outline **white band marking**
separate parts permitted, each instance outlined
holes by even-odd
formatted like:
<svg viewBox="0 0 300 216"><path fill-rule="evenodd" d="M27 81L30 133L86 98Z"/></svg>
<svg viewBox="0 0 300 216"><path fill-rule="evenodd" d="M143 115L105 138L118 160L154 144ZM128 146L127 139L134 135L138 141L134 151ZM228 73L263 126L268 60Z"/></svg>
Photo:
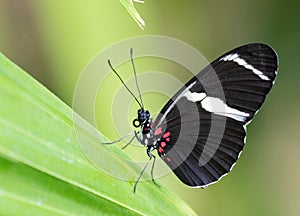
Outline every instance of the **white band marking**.
<svg viewBox="0 0 300 216"><path fill-rule="evenodd" d="M187 100L194 102L200 101L204 99L207 95L204 93L202 93L192 92L188 90L188 91L185 92L183 96L187 98Z"/></svg>
<svg viewBox="0 0 300 216"><path fill-rule="evenodd" d="M226 104L221 99L207 96L209 97L205 97L201 102L202 108L206 110L215 114L224 116L229 117L238 121L244 122L249 115L249 114L230 107Z"/></svg>
<svg viewBox="0 0 300 216"><path fill-rule="evenodd" d="M230 107L226 104L221 99L207 96L205 93L190 92L188 89L182 96L186 97L188 101L197 102L201 101L201 104L202 108L209 112L219 115L229 117L238 121L244 122L249 115L249 114Z"/></svg>
<svg viewBox="0 0 300 216"><path fill-rule="evenodd" d="M221 59L221 60L226 61L233 61L247 69L251 70L251 71L262 79L265 80L270 80L270 78L263 74L263 72L255 68L251 65L249 64L237 54L230 54L222 58Z"/></svg>

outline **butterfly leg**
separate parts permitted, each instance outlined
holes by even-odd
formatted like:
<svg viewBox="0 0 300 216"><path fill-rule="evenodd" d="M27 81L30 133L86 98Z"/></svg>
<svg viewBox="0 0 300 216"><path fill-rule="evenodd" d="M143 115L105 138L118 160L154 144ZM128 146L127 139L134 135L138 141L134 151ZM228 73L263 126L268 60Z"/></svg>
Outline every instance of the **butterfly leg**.
<svg viewBox="0 0 300 216"><path fill-rule="evenodd" d="M117 140L110 142L103 142L101 143L107 145L114 144L123 140L127 137L132 135L135 131L131 131L131 132L123 136ZM130 140L131 143L134 137Z"/></svg>
<svg viewBox="0 0 300 216"><path fill-rule="evenodd" d="M140 132L138 131L139 132L134 131L134 135L131 139L126 145L121 148L124 149L129 145L131 144L135 137L141 144L141 141L138 135Z"/></svg>
<svg viewBox="0 0 300 216"><path fill-rule="evenodd" d="M148 165L150 162L152 158L153 157L150 157L143 169L140 174L135 183L134 188L134 194L136 192L136 188L138 183L140 180L140 179L148 166Z"/></svg>
<svg viewBox="0 0 300 216"><path fill-rule="evenodd" d="M136 136L133 136L128 143L121 148L121 149L125 149L127 146L131 144L135 137Z"/></svg>
<svg viewBox="0 0 300 216"><path fill-rule="evenodd" d="M151 156L150 159L151 161L151 157L153 157L153 161L151 171L151 175L152 181L156 186L160 187L160 185L156 183L156 180L155 182L153 175L154 177L153 173L156 160L156 156L154 155L150 152L149 152ZM148 155L149 157L149 154Z"/></svg>
<svg viewBox="0 0 300 216"><path fill-rule="evenodd" d="M149 159L144 167L135 183L134 188L134 193L135 193L137 185L140 180L140 179L145 171L149 164L153 157L153 162L151 170L151 175L152 181L156 186L160 187L160 185L156 183L153 176L153 172L156 159L156 156L151 153L150 150L151 149L147 149L147 154L149 157Z"/></svg>

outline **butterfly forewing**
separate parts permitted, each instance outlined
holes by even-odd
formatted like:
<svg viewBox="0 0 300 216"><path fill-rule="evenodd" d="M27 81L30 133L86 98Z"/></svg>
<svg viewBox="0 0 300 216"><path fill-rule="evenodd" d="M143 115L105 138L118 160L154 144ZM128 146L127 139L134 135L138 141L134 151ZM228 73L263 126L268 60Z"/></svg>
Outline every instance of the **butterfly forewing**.
<svg viewBox="0 0 300 216"><path fill-rule="evenodd" d="M246 125L253 117L261 106L272 86L276 75L278 66L276 53L269 46L262 44L250 44L235 49L225 54L213 62L194 77L179 91L167 103L163 108L152 129L164 128L164 132L165 138L159 141L158 146L158 154L166 163L183 183L193 187L204 187L219 180L223 176L229 172L241 153L245 142L246 130Z"/></svg>

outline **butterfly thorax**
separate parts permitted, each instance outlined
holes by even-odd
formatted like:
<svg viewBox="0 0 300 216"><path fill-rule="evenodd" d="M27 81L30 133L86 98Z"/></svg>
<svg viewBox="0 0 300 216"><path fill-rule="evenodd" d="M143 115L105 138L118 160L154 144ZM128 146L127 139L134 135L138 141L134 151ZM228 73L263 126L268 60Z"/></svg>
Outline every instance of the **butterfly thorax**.
<svg viewBox="0 0 300 216"><path fill-rule="evenodd" d="M139 111L138 109L138 118L137 118L133 121L133 125L136 127L140 127L141 131L138 133L136 133L136 137L141 144L147 147L147 151L148 157L153 150L157 150L159 155L160 156L164 156L166 152L165 151L168 145L169 146L170 146L171 138L171 134L168 130L167 132L163 127L156 125L156 121L152 122L149 111L140 109Z"/></svg>
<svg viewBox="0 0 300 216"><path fill-rule="evenodd" d="M146 146L152 150L155 149L156 138L155 137L153 131L151 127L152 123L152 121L150 117L150 114L148 110L140 109L137 111L138 116L137 118L133 120L133 125L136 127L140 127L141 129L142 130L138 133L138 137L137 137L139 141L142 145Z"/></svg>

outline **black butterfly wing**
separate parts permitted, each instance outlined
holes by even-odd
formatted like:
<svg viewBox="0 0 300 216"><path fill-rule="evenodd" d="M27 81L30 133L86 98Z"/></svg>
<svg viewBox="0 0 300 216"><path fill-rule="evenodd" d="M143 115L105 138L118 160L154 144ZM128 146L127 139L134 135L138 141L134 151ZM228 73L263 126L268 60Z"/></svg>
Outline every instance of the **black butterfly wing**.
<svg viewBox="0 0 300 216"><path fill-rule="evenodd" d="M217 181L229 172L238 158L244 146L246 134L246 125L251 120L263 103L274 82L278 65L277 56L273 49L266 45L262 44L250 44L235 49L225 54L213 62L194 77L179 91L167 103L163 108L159 116L155 122L154 129L163 129L164 133L161 139L158 143L158 154L166 163L183 183L193 187L204 187Z"/></svg>

